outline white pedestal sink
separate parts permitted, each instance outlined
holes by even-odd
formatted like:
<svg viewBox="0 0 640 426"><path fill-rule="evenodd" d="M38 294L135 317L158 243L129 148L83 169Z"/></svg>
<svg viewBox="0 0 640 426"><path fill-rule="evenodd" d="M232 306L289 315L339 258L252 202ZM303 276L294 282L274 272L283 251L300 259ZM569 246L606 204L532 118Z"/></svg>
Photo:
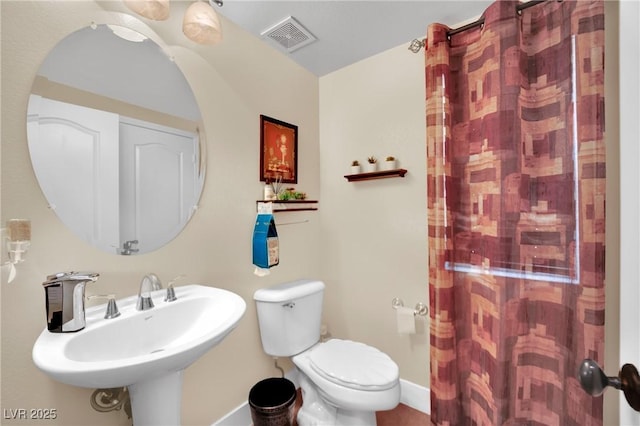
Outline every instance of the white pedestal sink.
<svg viewBox="0 0 640 426"><path fill-rule="evenodd" d="M183 370L218 343L235 328L246 310L246 304L240 296L226 290L200 285L179 286L175 290L177 301L163 302L165 291L160 289L153 294L154 308L144 311L135 310L137 295L122 299L117 302L121 315L113 319L103 319L106 305L96 306L86 310L86 329L73 333L51 333L45 328L34 345L32 356L37 367L53 378L63 383L90 388L110 388L128 386L131 397L134 425L180 425L182 381Z"/></svg>

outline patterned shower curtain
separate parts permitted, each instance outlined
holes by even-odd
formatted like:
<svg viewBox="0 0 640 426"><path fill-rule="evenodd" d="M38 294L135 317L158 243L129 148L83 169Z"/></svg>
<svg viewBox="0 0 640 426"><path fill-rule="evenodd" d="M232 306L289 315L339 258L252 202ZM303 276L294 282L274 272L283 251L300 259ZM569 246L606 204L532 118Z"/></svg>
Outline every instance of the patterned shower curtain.
<svg viewBox="0 0 640 426"><path fill-rule="evenodd" d="M602 364L604 349L605 152L604 141L604 9L602 1L567 1L542 3L517 12L518 1L498 1L485 10L483 26L447 36L449 28L440 24L429 25L426 50L429 280L431 328L431 422L440 425L602 425L602 399L586 395L575 378L582 358L591 358Z"/></svg>

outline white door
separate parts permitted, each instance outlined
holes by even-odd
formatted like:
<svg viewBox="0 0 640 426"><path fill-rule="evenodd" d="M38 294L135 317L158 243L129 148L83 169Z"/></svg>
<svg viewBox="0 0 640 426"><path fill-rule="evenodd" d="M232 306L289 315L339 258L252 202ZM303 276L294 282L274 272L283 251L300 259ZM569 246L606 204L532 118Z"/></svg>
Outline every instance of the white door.
<svg viewBox="0 0 640 426"><path fill-rule="evenodd" d="M138 241L136 247L142 252L152 251L164 245L178 234L191 216L196 202L197 164L196 150L198 146L198 138L195 134L138 120L122 117L120 125L121 161L121 246L127 241Z"/></svg>
<svg viewBox="0 0 640 426"><path fill-rule="evenodd" d="M104 250L116 253L119 245L118 158L118 115L111 113L31 95L29 105L27 124L29 148L34 170L46 199L64 224L82 239Z"/></svg>
<svg viewBox="0 0 640 426"><path fill-rule="evenodd" d="M640 111L640 85L638 77L640 73L640 32L637 24L640 20L640 3L636 1L619 1L620 83L620 221L621 234L620 281L620 367L627 362L640 368L640 298L640 174L638 166L640 162L640 150L638 144L638 138L640 134L640 123L638 119ZM621 394L620 399L620 425L640 425L640 414L632 409Z"/></svg>

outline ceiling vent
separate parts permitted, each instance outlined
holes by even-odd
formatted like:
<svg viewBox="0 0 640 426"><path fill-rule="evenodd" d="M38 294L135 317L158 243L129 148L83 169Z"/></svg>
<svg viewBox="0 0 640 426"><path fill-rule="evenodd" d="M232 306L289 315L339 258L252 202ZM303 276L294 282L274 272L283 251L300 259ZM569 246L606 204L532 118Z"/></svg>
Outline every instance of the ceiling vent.
<svg viewBox="0 0 640 426"><path fill-rule="evenodd" d="M293 17L289 16L275 25L261 33L262 38L268 40L279 47L289 53L309 44L317 39L298 22Z"/></svg>

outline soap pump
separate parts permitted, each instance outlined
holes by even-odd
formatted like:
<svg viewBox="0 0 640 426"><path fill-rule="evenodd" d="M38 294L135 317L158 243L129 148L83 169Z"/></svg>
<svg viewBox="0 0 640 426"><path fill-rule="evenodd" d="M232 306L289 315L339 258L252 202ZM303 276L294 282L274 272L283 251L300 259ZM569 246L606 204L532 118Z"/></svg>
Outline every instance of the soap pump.
<svg viewBox="0 0 640 426"><path fill-rule="evenodd" d="M89 282L94 282L99 278L99 273L83 272L62 272L47 276L47 280L43 284L46 295L45 299L46 303L47 327L50 332L58 333L79 331L86 326L84 298L85 300L85 285Z"/></svg>

